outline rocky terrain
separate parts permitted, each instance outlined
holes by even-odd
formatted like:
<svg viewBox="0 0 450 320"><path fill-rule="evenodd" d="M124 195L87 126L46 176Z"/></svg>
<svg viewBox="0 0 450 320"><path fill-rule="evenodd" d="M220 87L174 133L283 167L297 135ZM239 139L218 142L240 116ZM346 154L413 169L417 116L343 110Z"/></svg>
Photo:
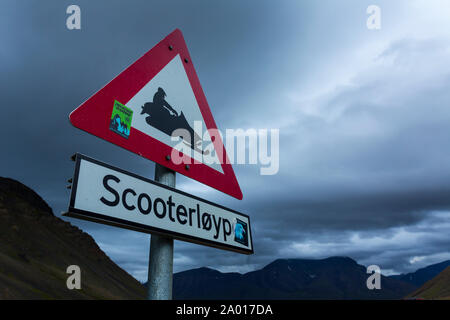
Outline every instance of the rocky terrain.
<svg viewBox="0 0 450 320"><path fill-rule="evenodd" d="M32 190L19 182L11 179L0 177L0 299L143 299L145 295L145 288L134 278L118 266L100 249L91 236L54 215L52 210L42 198ZM66 272L68 265L78 265L81 269L81 290L69 290L66 285L66 281L69 276Z"/></svg>

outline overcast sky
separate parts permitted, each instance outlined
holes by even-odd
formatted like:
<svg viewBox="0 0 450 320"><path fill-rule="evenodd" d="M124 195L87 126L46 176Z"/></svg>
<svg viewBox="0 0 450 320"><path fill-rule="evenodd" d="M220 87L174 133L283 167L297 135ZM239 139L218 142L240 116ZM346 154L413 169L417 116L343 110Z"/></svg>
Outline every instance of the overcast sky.
<svg viewBox="0 0 450 320"><path fill-rule="evenodd" d="M51 205L57 215L66 210L69 196L65 180L73 175L73 162L69 161L70 154L79 152L153 179L154 166L151 162L75 128L68 121L69 113L177 27L182 30L201 83L219 129L233 128L280 129L280 169L277 175L262 176L255 165L234 165L244 197L242 202L178 174L177 188L245 213L251 216L255 255L247 256L176 241L174 271L206 266L221 270L245 272L261 267L277 258L322 258L330 256L350 256L363 265L378 264L386 274L412 271L450 258L450 2L425 0L265 1L198 0L168 1L51 1L1 0L0 5L0 54L1 140L0 175L16 179L33 188ZM89 233L113 260L141 281L146 281L150 235L64 218ZM81 30L67 30L66 9L72 3L81 7ZM366 8L372 4L381 7L381 30L368 30Z"/></svg>

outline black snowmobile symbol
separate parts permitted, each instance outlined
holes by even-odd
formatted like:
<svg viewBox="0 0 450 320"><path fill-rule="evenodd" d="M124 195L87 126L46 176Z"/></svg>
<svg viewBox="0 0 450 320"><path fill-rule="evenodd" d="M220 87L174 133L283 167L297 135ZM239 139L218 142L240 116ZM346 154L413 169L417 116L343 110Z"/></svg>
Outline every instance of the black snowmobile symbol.
<svg viewBox="0 0 450 320"><path fill-rule="evenodd" d="M158 88L158 90L153 97L153 102L147 102L142 107L141 115L144 114L148 114L146 121L149 125L161 131L170 136L173 136L175 130L180 129L186 130L188 134L183 135L178 132L177 131L175 136L181 137L187 145L188 145L194 150L203 154L207 155L210 151L202 151L202 139L193 129L189 124L182 111L179 115L176 110L165 100L166 94L162 88Z"/></svg>

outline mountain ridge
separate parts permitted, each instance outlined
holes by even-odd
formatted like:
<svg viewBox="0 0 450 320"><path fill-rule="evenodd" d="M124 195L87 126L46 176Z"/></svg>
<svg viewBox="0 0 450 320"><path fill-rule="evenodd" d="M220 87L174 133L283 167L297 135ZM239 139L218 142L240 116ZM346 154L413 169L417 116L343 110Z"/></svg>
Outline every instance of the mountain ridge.
<svg viewBox="0 0 450 320"><path fill-rule="evenodd" d="M111 260L98 246L92 237L75 226L55 216L49 205L34 191L16 180L0 177L0 299L145 299L145 288L135 279ZM69 290L66 285L66 281L69 276L66 272L68 265L78 265L81 270L81 290Z"/></svg>
<svg viewBox="0 0 450 320"><path fill-rule="evenodd" d="M408 283L381 275L382 290L369 290L366 285L366 280L370 275L366 273L366 268L349 257L340 257L336 256L323 259L277 259L260 269L242 274L234 272L228 273L223 273L217 270L203 267L179 272L174 275L174 299L181 299L327 299L400 299L417 288Z"/></svg>

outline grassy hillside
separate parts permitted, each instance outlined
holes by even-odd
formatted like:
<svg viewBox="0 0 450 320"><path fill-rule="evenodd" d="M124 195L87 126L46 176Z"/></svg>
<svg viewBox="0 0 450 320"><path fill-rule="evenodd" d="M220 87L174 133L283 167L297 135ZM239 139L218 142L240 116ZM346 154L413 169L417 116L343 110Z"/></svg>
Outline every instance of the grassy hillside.
<svg viewBox="0 0 450 320"><path fill-rule="evenodd" d="M425 299L446 300L450 300L450 266L443 271L434 278L430 280L417 290L408 296L408 298L420 298Z"/></svg>
<svg viewBox="0 0 450 320"><path fill-rule="evenodd" d="M91 236L59 218L54 216L51 208L32 190L17 181L0 177L0 299L141 299L145 297L145 289L139 282L109 259L107 255L100 249ZM66 286L67 277L66 270L69 265L78 265L81 269L81 290L69 290Z"/></svg>

